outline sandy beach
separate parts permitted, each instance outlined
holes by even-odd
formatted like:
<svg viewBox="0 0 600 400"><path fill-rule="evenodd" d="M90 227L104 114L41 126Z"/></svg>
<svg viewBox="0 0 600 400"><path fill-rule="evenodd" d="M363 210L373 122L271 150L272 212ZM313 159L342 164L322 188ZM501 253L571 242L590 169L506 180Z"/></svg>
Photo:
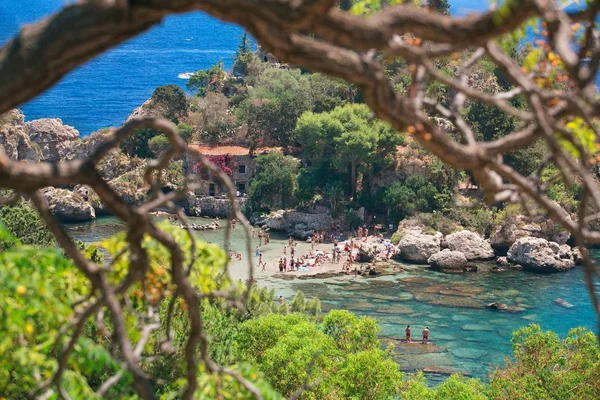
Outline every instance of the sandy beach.
<svg viewBox="0 0 600 400"><path fill-rule="evenodd" d="M265 270L258 266L259 257L255 255L255 250L259 243L258 236L251 239L253 251L251 256L254 263L255 273L254 275L258 283L264 278L273 276L282 278L303 277L307 277L328 274L344 274L343 268L348 256L344 252L338 262L332 262L332 254L334 247L334 243L324 243L314 244L314 249L311 243L294 240L295 250L295 258L310 254L311 248L314 253L322 252L330 256L327 260L314 267L304 268L297 270L289 271L289 266L287 272L281 273L278 266L279 260L284 254L283 251L285 245L287 251L288 267L290 258L290 249L287 241L277 240L265 245L263 237L263 245L259 247L263 261L266 265ZM248 279L248 261L246 257L246 252L239 249L233 249L234 255L229 265L230 272L233 279L240 279L244 281ZM366 244L376 243L377 238L373 236L369 236ZM339 241L338 248L343 251L346 241ZM238 260L235 256L236 251L242 254L242 259ZM355 262L354 267L366 266L368 264L362 264ZM358 239L354 237L354 243L359 244ZM239 226L234 229L240 229Z"/></svg>

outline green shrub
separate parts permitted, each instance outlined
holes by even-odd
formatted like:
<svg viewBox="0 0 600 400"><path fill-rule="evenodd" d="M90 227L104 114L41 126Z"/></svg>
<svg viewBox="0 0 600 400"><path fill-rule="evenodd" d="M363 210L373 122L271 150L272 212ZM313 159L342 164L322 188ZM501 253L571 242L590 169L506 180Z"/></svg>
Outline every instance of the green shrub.
<svg viewBox="0 0 600 400"><path fill-rule="evenodd" d="M48 229L36 210L29 204L29 203L21 202L14 206L5 206L0 208L0 221L9 233L19 240L20 244L44 246L50 246L54 244L54 237ZM12 242L0 239L0 251L13 246Z"/></svg>

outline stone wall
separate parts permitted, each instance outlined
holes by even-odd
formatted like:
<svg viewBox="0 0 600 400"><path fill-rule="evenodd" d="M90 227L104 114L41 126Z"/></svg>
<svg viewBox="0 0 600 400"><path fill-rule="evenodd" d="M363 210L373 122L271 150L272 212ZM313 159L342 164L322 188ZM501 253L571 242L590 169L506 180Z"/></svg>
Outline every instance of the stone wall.
<svg viewBox="0 0 600 400"><path fill-rule="evenodd" d="M225 198L217 198L210 196L198 196L190 192L186 197L183 206L187 215L196 216L201 216L213 218L228 218L231 213L231 206L229 200ZM238 198L236 201L241 210L245 206L246 198Z"/></svg>

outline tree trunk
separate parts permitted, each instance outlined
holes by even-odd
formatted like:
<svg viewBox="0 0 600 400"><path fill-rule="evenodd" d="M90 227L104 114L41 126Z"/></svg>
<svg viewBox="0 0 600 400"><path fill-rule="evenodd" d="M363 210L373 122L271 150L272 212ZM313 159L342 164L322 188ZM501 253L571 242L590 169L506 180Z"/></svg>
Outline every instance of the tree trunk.
<svg viewBox="0 0 600 400"><path fill-rule="evenodd" d="M357 186L356 177L356 173L357 161L353 158L351 165L351 195L352 199L355 199L356 195L356 184Z"/></svg>

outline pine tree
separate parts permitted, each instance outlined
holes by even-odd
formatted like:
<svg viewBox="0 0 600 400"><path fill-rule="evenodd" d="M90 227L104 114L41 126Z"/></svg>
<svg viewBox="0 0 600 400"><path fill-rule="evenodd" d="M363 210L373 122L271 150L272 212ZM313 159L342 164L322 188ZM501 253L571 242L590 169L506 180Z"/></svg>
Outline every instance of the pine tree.
<svg viewBox="0 0 600 400"><path fill-rule="evenodd" d="M234 59L233 68L233 75L240 78L245 78L248 74L248 67L255 56L254 52L252 51L251 44L249 37L247 32L245 32L242 38Z"/></svg>

